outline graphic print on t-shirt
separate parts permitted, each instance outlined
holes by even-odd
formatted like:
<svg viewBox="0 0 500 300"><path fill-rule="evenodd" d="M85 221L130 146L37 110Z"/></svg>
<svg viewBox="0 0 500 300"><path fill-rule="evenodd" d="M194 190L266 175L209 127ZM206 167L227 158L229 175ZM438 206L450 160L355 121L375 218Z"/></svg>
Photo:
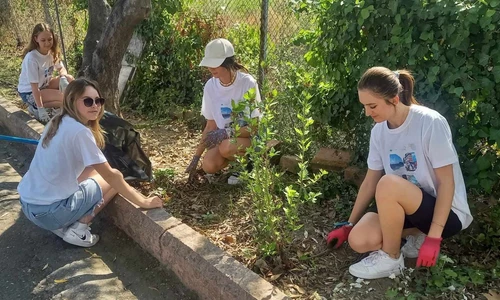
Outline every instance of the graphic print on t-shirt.
<svg viewBox="0 0 500 300"><path fill-rule="evenodd" d="M222 116L225 120L230 119L232 111L233 110L229 107L225 106L221 106L221 112Z"/></svg>
<svg viewBox="0 0 500 300"><path fill-rule="evenodd" d="M395 175L398 175L412 183L420 187L419 182L413 174L417 169L418 165L417 161L417 157L414 151L409 151L406 147L398 151L394 149L390 149L392 153L389 154L390 164L391 169L393 170ZM409 145L409 149L414 149L414 145Z"/></svg>
<svg viewBox="0 0 500 300"><path fill-rule="evenodd" d="M50 66L49 68L45 68L44 73L44 77L42 86L39 88L44 88L49 84L50 80L52 77L53 72L54 68L54 66Z"/></svg>

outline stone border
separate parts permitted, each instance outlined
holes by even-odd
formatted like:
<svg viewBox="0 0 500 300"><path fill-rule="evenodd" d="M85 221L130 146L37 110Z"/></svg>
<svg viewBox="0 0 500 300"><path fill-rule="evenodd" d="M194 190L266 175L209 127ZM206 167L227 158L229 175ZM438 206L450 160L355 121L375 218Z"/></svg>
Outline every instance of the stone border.
<svg viewBox="0 0 500 300"><path fill-rule="evenodd" d="M171 215L162 208L150 210L142 210L120 196L116 196L104 210L104 215L112 219L117 226L125 232L144 249L158 259L160 263L173 270L182 282L189 288L197 292L201 299L239 300L262 299L270 300L289 299L285 294L237 261L228 254L216 246L203 236ZM0 96L0 124L6 128L15 136L39 140L44 126L30 117L26 113L4 98ZM26 145L33 153L36 146Z"/></svg>

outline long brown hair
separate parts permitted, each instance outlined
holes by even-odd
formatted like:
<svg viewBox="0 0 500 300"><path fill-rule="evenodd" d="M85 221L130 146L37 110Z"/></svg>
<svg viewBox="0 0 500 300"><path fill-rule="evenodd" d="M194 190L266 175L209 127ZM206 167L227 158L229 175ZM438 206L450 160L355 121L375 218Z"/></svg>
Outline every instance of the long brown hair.
<svg viewBox="0 0 500 300"><path fill-rule="evenodd" d="M243 65L238 62L237 61L235 56L231 56L226 58L221 65L221 67L223 67L230 71L241 71L245 73L249 73L249 71Z"/></svg>
<svg viewBox="0 0 500 300"><path fill-rule="evenodd" d="M390 69L383 67L373 67L364 72L358 84L358 90L367 90L384 99L387 103L394 104L389 100L399 95L401 102L407 106L414 104L419 104L413 94L415 82L414 77L412 76L410 71L403 69L404 70L391 71Z"/></svg>
<svg viewBox="0 0 500 300"><path fill-rule="evenodd" d="M84 78L80 78L71 82L67 87L64 94L62 112L54 116L47 126L50 126L42 142L44 148L48 146L52 138L56 135L63 117L68 115L90 129L96 141L97 146L101 149L103 149L105 144L104 137L104 132L99 123L99 121L102 117L104 113L104 105L102 105L97 119L86 123L83 122L83 118L76 107L76 102L84 93L86 88L90 86L95 89L100 97L101 93L96 82Z"/></svg>
<svg viewBox="0 0 500 300"><path fill-rule="evenodd" d="M53 57L53 63L55 64L60 60L61 56L61 52L59 47L58 40L57 36L49 25L45 23L39 23L34 26L31 36L30 41L26 48L23 51L22 57L25 58L26 54L33 50L40 48L36 40L37 36L44 31L48 31L52 34L53 40L53 44L51 48L51 54Z"/></svg>

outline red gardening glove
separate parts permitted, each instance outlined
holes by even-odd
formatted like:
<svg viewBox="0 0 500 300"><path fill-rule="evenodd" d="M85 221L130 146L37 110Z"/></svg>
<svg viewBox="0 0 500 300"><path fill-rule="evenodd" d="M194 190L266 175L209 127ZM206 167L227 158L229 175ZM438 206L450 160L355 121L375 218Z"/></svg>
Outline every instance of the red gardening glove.
<svg viewBox="0 0 500 300"><path fill-rule="evenodd" d="M345 225L341 227L333 230L328 234L327 239L327 245L336 249L340 247L345 241L347 241L349 235L353 227L353 226L349 225Z"/></svg>
<svg viewBox="0 0 500 300"><path fill-rule="evenodd" d="M431 267L436 265L436 262L439 255L442 238L433 238L427 236L424 241L419 251L418 260L417 258L416 268L421 266L426 267Z"/></svg>

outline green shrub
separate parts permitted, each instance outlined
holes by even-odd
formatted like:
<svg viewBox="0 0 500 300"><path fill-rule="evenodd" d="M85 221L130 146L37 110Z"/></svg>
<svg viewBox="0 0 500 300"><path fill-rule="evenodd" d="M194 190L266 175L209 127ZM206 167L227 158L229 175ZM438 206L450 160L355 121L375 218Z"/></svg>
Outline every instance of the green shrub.
<svg viewBox="0 0 500 300"><path fill-rule="evenodd" d="M352 133L353 145L366 154L366 137L372 121L363 116L363 109L357 100L356 84L364 71L370 67L380 65L393 69L407 68L413 71L416 81L416 97L424 104L439 111L447 118L453 131L457 149L464 163L463 168L468 186L491 194L498 182L500 167L499 149L500 139L500 105L497 99L500 93L500 35L496 25L500 22L500 1L419 1L373 0L357 1L318 0L309 6L319 14L319 26L315 31L302 32L301 39L312 48L305 56L310 64L325 69L334 87L328 94L328 101L323 102L322 115L334 128L345 129Z"/></svg>
<svg viewBox="0 0 500 300"><path fill-rule="evenodd" d="M136 73L128 96L125 104L144 114L155 116L166 116L173 106L188 106L196 102L201 107L201 97L204 83L208 78L207 73L197 65L203 56L204 47L211 38L216 26L213 18L205 17L198 13L187 10L175 11L179 8L167 2L157 0L153 2L153 12L149 20L143 23L139 29L139 33L146 41L142 56L138 63Z"/></svg>

